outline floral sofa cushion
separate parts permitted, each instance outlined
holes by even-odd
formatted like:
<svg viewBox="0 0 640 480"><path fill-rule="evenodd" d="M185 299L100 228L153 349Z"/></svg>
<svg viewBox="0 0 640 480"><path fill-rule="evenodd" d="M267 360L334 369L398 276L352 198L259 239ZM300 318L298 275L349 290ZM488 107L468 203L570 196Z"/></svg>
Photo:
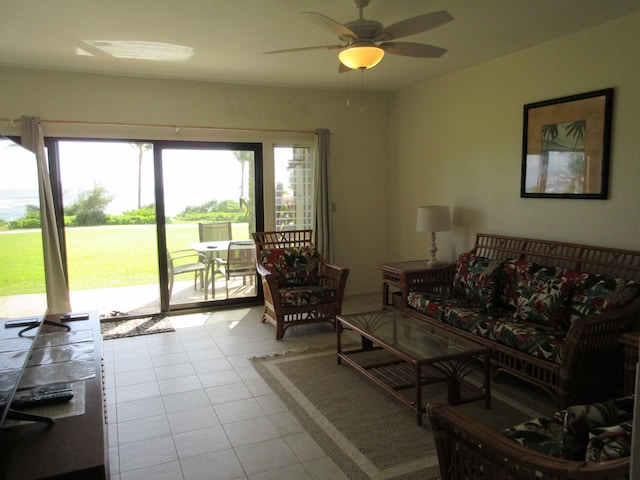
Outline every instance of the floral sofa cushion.
<svg viewBox="0 0 640 480"><path fill-rule="evenodd" d="M314 246L304 246L300 247L289 247L283 248L265 249L260 252L260 261L264 267L277 277L279 286L307 286L317 284L318 280L319 256Z"/></svg>
<svg viewBox="0 0 640 480"><path fill-rule="evenodd" d="M531 322L524 322L512 319L506 316L495 322L493 329L493 333L494 339L498 342L509 346L519 351L527 353L533 356L561 364L563 357L563 348L565 344L566 335L566 331Z"/></svg>
<svg viewBox="0 0 640 480"><path fill-rule="evenodd" d="M456 263L456 269L453 284L454 294L463 297L473 303L489 311L493 309L499 276L501 261L482 257L469 253L461 254Z"/></svg>
<svg viewBox="0 0 640 480"><path fill-rule="evenodd" d="M443 321L445 309L457 306L473 306L470 302L462 297L445 295L430 294L414 291L410 291L407 300L408 306L432 318Z"/></svg>
<svg viewBox="0 0 640 480"><path fill-rule="evenodd" d="M568 308L568 325L575 320L585 316L604 313L625 306L640 294L640 283L594 274L571 271L565 271L563 275L573 283L571 298Z"/></svg>
<svg viewBox="0 0 640 480"><path fill-rule="evenodd" d="M566 331L557 329L534 323L513 320L513 310L500 307L494 307L492 313L486 312L484 308L464 298L451 296L446 296L414 292L410 292L408 298L408 306L430 317L485 339L499 342L531 355L559 363L562 361L562 348L565 342Z"/></svg>

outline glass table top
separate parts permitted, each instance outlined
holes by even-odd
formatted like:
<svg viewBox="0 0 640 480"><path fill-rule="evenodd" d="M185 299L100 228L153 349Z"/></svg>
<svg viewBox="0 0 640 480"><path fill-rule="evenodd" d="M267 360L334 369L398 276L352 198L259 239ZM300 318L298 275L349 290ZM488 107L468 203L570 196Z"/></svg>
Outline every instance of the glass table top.
<svg viewBox="0 0 640 480"><path fill-rule="evenodd" d="M471 352L486 349L481 345L464 339L456 335L434 328L426 323L393 309L344 315L338 316L344 328L350 328L376 343L384 344L385 348L391 348L408 354L417 360L426 360L430 358L452 356L459 354L467 354Z"/></svg>

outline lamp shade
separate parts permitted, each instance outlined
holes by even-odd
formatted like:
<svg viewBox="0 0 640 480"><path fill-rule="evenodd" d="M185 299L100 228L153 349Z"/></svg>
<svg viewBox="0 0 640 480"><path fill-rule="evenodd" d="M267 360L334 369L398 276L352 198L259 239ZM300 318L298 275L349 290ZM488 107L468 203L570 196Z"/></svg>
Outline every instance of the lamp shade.
<svg viewBox="0 0 640 480"><path fill-rule="evenodd" d="M366 69L371 68L379 63L382 59L384 55L384 50L374 45L363 45L361 46L355 45L348 48L343 49L338 55L340 62L347 67L351 69Z"/></svg>
<svg viewBox="0 0 640 480"><path fill-rule="evenodd" d="M422 206L417 208L417 215L416 230L420 232L439 232L451 230L451 223L449 210L449 206L432 205L434 206Z"/></svg>

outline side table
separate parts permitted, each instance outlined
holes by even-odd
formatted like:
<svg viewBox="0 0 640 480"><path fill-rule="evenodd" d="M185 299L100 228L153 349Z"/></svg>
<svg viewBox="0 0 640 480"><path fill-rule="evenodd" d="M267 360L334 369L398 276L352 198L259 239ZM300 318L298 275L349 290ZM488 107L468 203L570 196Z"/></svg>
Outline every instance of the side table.
<svg viewBox="0 0 640 480"><path fill-rule="evenodd" d="M626 333L618 340L624 345L625 351L624 380L624 395L629 395L635 393L636 369L639 357L640 343L640 331Z"/></svg>
<svg viewBox="0 0 640 480"><path fill-rule="evenodd" d="M455 264L442 262L435 266L430 266L427 260L417 260L415 261L410 261L387 263L383 263L378 267L382 272L382 307L387 308L394 305L393 300L393 291L399 291L403 302L405 302L409 292L410 285L408 279L413 274L417 274L429 272L435 272L448 269ZM400 307L404 311L404 304Z"/></svg>

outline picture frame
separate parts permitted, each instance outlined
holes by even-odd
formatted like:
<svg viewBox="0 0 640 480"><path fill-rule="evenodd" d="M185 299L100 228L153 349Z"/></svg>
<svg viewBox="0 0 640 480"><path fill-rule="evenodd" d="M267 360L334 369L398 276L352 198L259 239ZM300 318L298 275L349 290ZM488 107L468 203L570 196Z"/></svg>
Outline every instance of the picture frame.
<svg viewBox="0 0 640 480"><path fill-rule="evenodd" d="M521 193L520 197L543 198L602 199L608 199L608 184L612 120L613 88L601 90L548 100L524 105Z"/></svg>

